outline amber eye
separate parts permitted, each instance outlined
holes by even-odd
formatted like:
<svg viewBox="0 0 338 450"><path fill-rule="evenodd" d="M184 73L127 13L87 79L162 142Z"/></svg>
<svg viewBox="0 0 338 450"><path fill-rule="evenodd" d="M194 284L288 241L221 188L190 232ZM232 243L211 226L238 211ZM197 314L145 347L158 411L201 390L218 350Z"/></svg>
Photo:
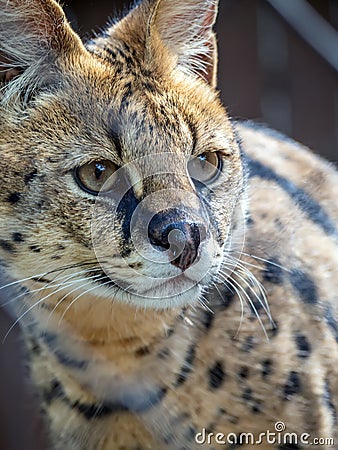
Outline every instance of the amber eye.
<svg viewBox="0 0 338 450"><path fill-rule="evenodd" d="M101 161L95 161L88 163L76 168L74 171L74 177L79 187L90 194L97 195L102 189L104 186L104 193L112 189L113 181L106 183L111 176L117 169L115 165L111 161L107 160L103 160Z"/></svg>
<svg viewBox="0 0 338 450"><path fill-rule="evenodd" d="M221 160L217 152L206 152L196 157L191 158L188 164L188 172L191 178L195 180L199 181L203 183L209 183L215 180L219 174L221 169Z"/></svg>

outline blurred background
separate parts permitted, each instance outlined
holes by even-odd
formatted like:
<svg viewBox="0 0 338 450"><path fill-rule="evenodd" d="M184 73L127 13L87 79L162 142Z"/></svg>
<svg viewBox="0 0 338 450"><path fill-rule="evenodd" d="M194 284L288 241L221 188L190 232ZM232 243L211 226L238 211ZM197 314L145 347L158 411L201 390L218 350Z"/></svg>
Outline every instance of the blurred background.
<svg viewBox="0 0 338 450"><path fill-rule="evenodd" d="M234 118L252 119L266 124L304 143L323 156L334 162L338 162L338 0L220 0L220 11L216 28L219 42L219 74L218 85L224 103ZM46 450L42 425L37 416L31 389L23 384L24 370L21 363L23 356L18 329L14 329L2 344L3 337L13 322L0 308L0 450ZM116 11L123 9L128 3L122 0L64 0L64 5L73 26L83 38L90 37L92 31L98 32L106 23L108 17L114 17ZM5 302L7 296L0 292Z"/></svg>

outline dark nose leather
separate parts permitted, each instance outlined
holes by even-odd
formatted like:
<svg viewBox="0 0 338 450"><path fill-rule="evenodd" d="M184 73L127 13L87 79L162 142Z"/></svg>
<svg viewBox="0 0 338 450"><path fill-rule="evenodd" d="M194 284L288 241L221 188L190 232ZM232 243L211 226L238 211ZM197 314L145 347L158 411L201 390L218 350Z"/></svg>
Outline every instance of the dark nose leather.
<svg viewBox="0 0 338 450"><path fill-rule="evenodd" d="M170 260L172 264L184 271L191 266L196 259L198 254L198 249L201 243L206 238L206 231L205 226L201 223L190 221L178 211L172 211L168 210L155 215L149 223L148 234L150 242L155 248L161 251L168 250Z"/></svg>

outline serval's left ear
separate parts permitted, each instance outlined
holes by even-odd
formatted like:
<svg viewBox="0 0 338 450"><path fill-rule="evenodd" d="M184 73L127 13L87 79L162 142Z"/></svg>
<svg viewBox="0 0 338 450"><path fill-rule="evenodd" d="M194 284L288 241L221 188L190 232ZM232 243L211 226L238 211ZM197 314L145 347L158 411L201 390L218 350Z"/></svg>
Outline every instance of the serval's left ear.
<svg viewBox="0 0 338 450"><path fill-rule="evenodd" d="M62 10L58 3L53 0L0 0L0 83L5 83L5 87L2 92L9 90L18 90L22 87L37 86L41 78L49 72L52 62L59 57L68 55L74 52L79 52L83 47L80 39L70 27ZM15 80L14 84L9 82Z"/></svg>
<svg viewBox="0 0 338 450"><path fill-rule="evenodd" d="M213 30L213 26L216 20L218 5L218 0L157 0L150 27L150 31L157 30L163 42L167 48L177 56L178 66L187 73L197 75L203 79L214 88L216 84L217 60L217 50L216 39Z"/></svg>

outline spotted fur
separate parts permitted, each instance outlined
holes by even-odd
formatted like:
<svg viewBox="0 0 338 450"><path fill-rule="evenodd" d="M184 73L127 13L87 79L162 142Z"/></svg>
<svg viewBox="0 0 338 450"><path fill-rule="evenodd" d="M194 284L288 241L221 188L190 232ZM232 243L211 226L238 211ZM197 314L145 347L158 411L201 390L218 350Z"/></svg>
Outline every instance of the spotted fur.
<svg viewBox="0 0 338 450"><path fill-rule="evenodd" d="M317 448L338 448L337 420L338 404L338 340L337 301L338 175L334 168L300 145L256 124L231 122L216 93L216 46L212 29L218 4L211 0L144 0L101 35L84 45L69 26L59 5L53 0L0 0L0 110L0 147L2 166L0 177L0 256L5 276L14 291L9 307L16 322L20 323L28 350L30 374L37 388L52 448L82 450L237 448L233 438L244 433L274 432L276 422L284 422L287 432L336 439ZM180 220L189 220L207 230L199 251L199 261L210 269L197 283L191 283L202 267L192 265L180 285L182 292L169 296L174 283L145 285L144 277L181 275L181 267L141 260L133 245L130 225L138 205L147 197L149 211L154 214L170 199L181 205ZM118 167L129 165L128 174L136 181L113 214L108 207L100 218L100 232L110 232L103 242L104 262L113 270L111 278L103 271L93 247L91 224L97 199L77 184L74 170L88 162L107 158ZM217 151L222 161L222 177L207 190L192 182L185 168L189 157ZM264 443L261 449L309 448L304 444ZM231 434L233 443L216 444L216 433ZM198 444L195 437L204 430L211 438L210 444ZM172 209L163 213L168 224L174 221ZM136 272L132 279L122 260ZM142 248L141 229L135 238ZM136 172L130 163L141 160ZM128 283L140 294L128 292Z"/></svg>

